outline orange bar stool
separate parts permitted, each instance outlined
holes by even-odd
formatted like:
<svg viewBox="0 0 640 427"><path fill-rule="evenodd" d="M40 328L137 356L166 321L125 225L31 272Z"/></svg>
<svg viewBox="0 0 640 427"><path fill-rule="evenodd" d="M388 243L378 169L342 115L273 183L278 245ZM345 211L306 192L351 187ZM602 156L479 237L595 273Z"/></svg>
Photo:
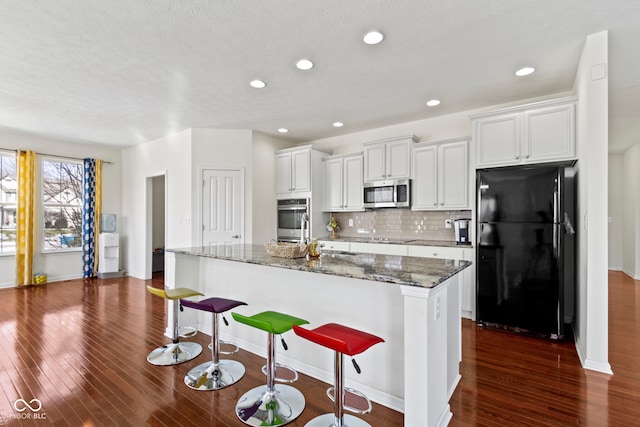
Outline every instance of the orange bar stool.
<svg viewBox="0 0 640 427"><path fill-rule="evenodd" d="M266 375L267 379L266 385L260 386L246 392L238 401L236 407L236 414L244 423L253 426L270 426L283 425L292 421L302 413L305 405L305 399L300 391L291 386L279 384L276 389L276 367L275 336L291 330L292 326L310 323L308 321L285 314L272 311L267 311L250 316L245 316L232 312L233 318L239 322L268 332L268 343ZM292 371L295 379L286 379L285 382L293 382L297 377L297 373L290 368L279 365L279 367ZM286 343L282 340L283 348L287 349Z"/></svg>
<svg viewBox="0 0 640 427"><path fill-rule="evenodd" d="M321 415L311 420L305 427L326 427L330 426L341 427L356 427L371 426L367 422L351 415L344 415L345 409L358 414L364 414L371 411L371 403L365 395L358 391L344 387L343 354L353 356L361 353L377 343L384 342L382 338L335 323L330 323L311 330L294 325L293 329L296 334L315 343L335 351L334 374L335 374L334 385L327 390L327 394L334 403L334 412ZM357 372L361 372L359 367L352 357L353 365Z"/></svg>
<svg viewBox="0 0 640 427"><path fill-rule="evenodd" d="M183 328L184 333L180 335L178 318L179 312L179 303L177 300L194 296L202 296L203 294L197 291L186 288L177 288L165 290L147 286L147 290L152 294L173 302L173 330L172 343L167 345L162 346L152 351L147 357L147 361L153 365L166 366L179 364L193 359L199 355L202 351L200 344L192 342L180 342L178 337L191 337L198 332L193 328Z"/></svg>
<svg viewBox="0 0 640 427"><path fill-rule="evenodd" d="M241 305L247 305L245 302L215 297L213 297L197 302L184 299L179 300L182 306L192 308L198 310L211 312L213 314L211 344L212 360L204 363L190 370L184 379L186 385L192 389L209 391L221 389L237 382L245 374L245 367L239 361L224 359L220 361L219 356L221 354L228 355L236 353L239 349L236 345L219 339L219 316L222 316L225 324L229 325L222 313ZM235 348L231 351L224 351L220 350L220 343L231 345Z"/></svg>

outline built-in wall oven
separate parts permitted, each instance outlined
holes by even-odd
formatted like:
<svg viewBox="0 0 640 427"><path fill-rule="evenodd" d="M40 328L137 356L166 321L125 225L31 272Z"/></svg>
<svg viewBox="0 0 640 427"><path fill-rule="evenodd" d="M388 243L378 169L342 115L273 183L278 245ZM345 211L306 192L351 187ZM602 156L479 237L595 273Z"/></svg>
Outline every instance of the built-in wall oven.
<svg viewBox="0 0 640 427"><path fill-rule="evenodd" d="M301 239L301 229L303 222L306 218L307 223L304 230L306 240L310 239L309 228L310 203L309 199L283 199L277 201L277 237L278 241L289 242L299 242Z"/></svg>

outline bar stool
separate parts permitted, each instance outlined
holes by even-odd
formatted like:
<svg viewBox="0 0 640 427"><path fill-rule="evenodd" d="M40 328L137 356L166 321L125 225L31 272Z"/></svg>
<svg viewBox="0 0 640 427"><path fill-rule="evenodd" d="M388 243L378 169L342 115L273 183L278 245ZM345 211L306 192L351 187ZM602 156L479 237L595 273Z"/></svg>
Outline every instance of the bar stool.
<svg viewBox="0 0 640 427"><path fill-rule="evenodd" d="M222 316L225 324L229 325L222 313L241 305L247 305L245 302L221 298L213 297L197 302L184 299L179 300L182 306L192 308L198 310L207 311L212 313L212 325L211 346L212 360L197 366L189 371L184 380L185 384L192 389L209 391L221 389L237 382L245 374L245 367L238 361L225 359L219 360L219 354L227 355L236 353L239 349L236 345L219 339L219 316ZM220 342L231 345L236 348L231 351L224 351L220 350Z"/></svg>
<svg viewBox="0 0 640 427"><path fill-rule="evenodd" d="M344 415L345 409L358 414L364 414L371 411L371 404L368 398L359 391L344 387L343 359L344 354L351 356L361 353L377 343L384 342L382 338L335 323L330 323L311 330L294 325L293 329L296 334L315 343L335 351L334 374L334 386L327 389L327 394L334 403L334 414L329 413L318 416L307 423L305 427L314 427L319 426L326 427L330 426L341 427L371 427L367 422L351 415ZM362 372L352 357L354 367L358 373Z"/></svg>
<svg viewBox="0 0 640 427"><path fill-rule="evenodd" d="M276 368L275 335L289 331L295 325L300 325L309 323L308 321L278 312L267 311L250 316L245 316L232 312L233 318L239 322L268 332L267 352L266 385L260 386L246 392L238 401L236 407L236 415L245 423L252 426L268 426L283 425L292 421L302 413L305 405L305 399L301 392L293 387L281 384L276 387ZM286 343L282 340L283 348L287 349Z"/></svg>
<svg viewBox="0 0 640 427"><path fill-rule="evenodd" d="M189 337L194 335L198 332L193 328L182 328L191 331L188 333L179 334L179 327L178 316L179 304L177 300L194 296L202 296L203 294L197 291L186 288L177 288L165 290L147 286L147 290L152 294L173 302L173 330L172 343L158 348L152 351L147 357L147 361L153 365L166 366L179 364L193 359L199 355L202 351L200 344L192 342L180 342L178 337Z"/></svg>

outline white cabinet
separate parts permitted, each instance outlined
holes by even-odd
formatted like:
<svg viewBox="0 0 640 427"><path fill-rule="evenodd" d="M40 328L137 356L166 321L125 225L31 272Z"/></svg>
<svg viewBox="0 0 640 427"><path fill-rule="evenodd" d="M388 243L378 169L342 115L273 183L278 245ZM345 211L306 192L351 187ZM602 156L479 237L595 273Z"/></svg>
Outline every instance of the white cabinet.
<svg viewBox="0 0 640 427"><path fill-rule="evenodd" d="M302 197L310 197L310 193L313 188L313 182L317 181L317 185L321 184L321 159L327 154L308 146L305 146L276 151L275 191L277 198Z"/></svg>
<svg viewBox="0 0 640 427"><path fill-rule="evenodd" d="M385 255L396 255L407 256L407 246L402 244L382 243L372 243L356 242L352 242L350 246L350 251L356 253L384 254Z"/></svg>
<svg viewBox="0 0 640 427"><path fill-rule="evenodd" d="M395 179L406 179L410 178L411 172L411 144L418 141L417 137L413 136L402 137L367 143L364 144L365 149L364 160L364 182Z"/></svg>
<svg viewBox="0 0 640 427"><path fill-rule="evenodd" d="M350 251L350 244L349 242L330 240L319 240L318 243L320 250L342 251L346 252Z"/></svg>
<svg viewBox="0 0 640 427"><path fill-rule="evenodd" d="M575 138L576 96L560 99L540 102L472 116L473 130L473 140L476 147L476 168L568 160L575 160Z"/></svg>
<svg viewBox="0 0 640 427"><path fill-rule="evenodd" d="M469 186L468 171L468 139L457 139L437 142L423 143L415 145L413 153L412 210L464 209L468 208L468 190Z"/></svg>
<svg viewBox="0 0 640 427"><path fill-rule="evenodd" d="M324 210L329 212L352 211L364 211L363 198L363 158L362 153L357 153L344 156L335 156L324 158L325 172L325 203Z"/></svg>
<svg viewBox="0 0 640 427"><path fill-rule="evenodd" d="M451 262L456 262L456 260L462 260L471 261L472 265L464 269L460 274L461 278L460 289L461 315L463 317L475 320L475 302L476 298L475 279L475 266L474 261L475 255L474 248L464 247L418 246L408 245L407 250L409 256L436 258L452 260Z"/></svg>

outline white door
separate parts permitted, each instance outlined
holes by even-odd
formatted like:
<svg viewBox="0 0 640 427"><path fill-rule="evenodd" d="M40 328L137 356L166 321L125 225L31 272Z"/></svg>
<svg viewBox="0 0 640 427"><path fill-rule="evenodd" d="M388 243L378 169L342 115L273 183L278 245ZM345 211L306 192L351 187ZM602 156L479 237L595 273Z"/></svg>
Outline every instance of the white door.
<svg viewBox="0 0 640 427"><path fill-rule="evenodd" d="M238 243L243 241L242 231L242 201L241 172L237 170L203 170L203 189L202 200L203 212L202 219L203 224L202 245L207 246L222 243Z"/></svg>

